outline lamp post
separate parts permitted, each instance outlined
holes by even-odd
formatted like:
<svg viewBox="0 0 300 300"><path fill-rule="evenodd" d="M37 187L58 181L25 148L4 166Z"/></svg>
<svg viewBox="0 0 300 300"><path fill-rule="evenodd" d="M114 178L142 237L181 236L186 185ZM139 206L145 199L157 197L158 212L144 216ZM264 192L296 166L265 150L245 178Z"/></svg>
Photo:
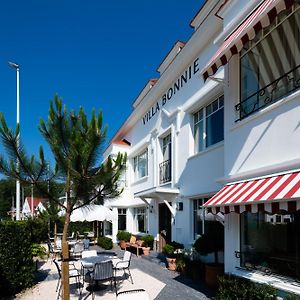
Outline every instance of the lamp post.
<svg viewBox="0 0 300 300"><path fill-rule="evenodd" d="M19 95L19 65L15 63L11 62L8 62L9 66L15 69L16 71L16 99L17 105L16 122L18 126L20 122L20 118ZM18 179L16 182L16 220L20 220L20 182ZM19 143L20 135L19 133L17 140L17 146L19 149ZM17 169L19 169L19 163L17 160L16 165Z"/></svg>

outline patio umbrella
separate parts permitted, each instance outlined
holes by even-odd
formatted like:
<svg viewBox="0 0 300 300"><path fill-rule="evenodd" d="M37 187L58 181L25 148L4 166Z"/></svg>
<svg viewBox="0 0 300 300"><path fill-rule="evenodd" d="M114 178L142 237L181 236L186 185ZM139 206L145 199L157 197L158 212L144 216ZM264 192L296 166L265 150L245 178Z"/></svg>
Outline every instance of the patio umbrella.
<svg viewBox="0 0 300 300"><path fill-rule="evenodd" d="M82 207L73 211L70 217L70 221L72 222L83 221L90 221L88 222L97 221L113 221L116 217L114 213L108 208L102 205L99 205L91 204L84 207Z"/></svg>

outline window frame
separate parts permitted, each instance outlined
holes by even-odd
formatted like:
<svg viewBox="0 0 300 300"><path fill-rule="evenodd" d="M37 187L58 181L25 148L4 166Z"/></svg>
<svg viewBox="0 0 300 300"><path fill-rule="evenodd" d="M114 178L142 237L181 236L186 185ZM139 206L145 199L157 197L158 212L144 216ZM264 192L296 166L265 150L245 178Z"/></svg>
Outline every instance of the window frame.
<svg viewBox="0 0 300 300"><path fill-rule="evenodd" d="M201 107L196 111L192 114L193 130L194 150L194 154L200 153L211 147L212 147L220 142L224 141L224 95L223 93L218 96L214 97L214 99L204 106ZM207 119L212 116L216 113L220 111L221 110L223 110L223 129L222 127L223 133L223 137L220 141L213 143L209 145L207 143L208 140L207 135L208 131L207 122L208 124ZM202 133L198 133L198 135L196 138L196 130L197 130L196 126L201 123L199 122L203 122L202 129L203 130L202 134L203 136L201 142L202 140L202 147L203 148L199 149L200 139L200 134ZM218 106L216 110L213 110L213 104L217 101ZM211 106L213 111L209 112L208 111ZM195 119L198 118L197 122ZM202 114L202 119L201 117Z"/></svg>
<svg viewBox="0 0 300 300"><path fill-rule="evenodd" d="M139 180L148 176L148 160L149 162L148 153L148 148L146 148L138 154L133 157L132 162L133 166L134 178L135 181ZM141 165L141 160L143 155L145 155L146 162L145 165L145 175L141 176L140 175L139 168Z"/></svg>
<svg viewBox="0 0 300 300"><path fill-rule="evenodd" d="M133 217L136 231L142 233L146 233L148 229L147 228L147 214L146 207L135 207L133 213ZM144 231L140 231L139 228L139 223L138 225L139 219L138 221L138 216L143 216L144 218Z"/></svg>

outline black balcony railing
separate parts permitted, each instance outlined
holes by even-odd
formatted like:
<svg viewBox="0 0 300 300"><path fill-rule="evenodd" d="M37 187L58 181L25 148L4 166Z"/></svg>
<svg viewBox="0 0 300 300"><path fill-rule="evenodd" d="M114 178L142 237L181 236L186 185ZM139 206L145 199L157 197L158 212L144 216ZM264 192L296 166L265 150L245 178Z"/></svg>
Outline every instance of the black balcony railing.
<svg viewBox="0 0 300 300"><path fill-rule="evenodd" d="M168 182L172 181L171 180L171 160L169 159L170 160L165 160L165 161L159 164L160 176L160 184Z"/></svg>
<svg viewBox="0 0 300 300"><path fill-rule="evenodd" d="M241 120L253 113L279 100L285 96L291 93L300 88L300 65L278 78L274 81L263 88L259 90L245 99L235 106L237 112L239 110L239 117L236 122Z"/></svg>

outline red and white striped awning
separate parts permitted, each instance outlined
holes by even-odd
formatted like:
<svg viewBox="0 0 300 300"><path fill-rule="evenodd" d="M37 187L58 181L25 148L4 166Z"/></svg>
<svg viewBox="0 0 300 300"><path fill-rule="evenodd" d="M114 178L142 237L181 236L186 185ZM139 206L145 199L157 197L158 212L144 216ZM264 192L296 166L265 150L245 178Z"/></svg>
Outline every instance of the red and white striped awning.
<svg viewBox="0 0 300 300"><path fill-rule="evenodd" d="M241 51L243 47L248 41L253 39L260 30L268 26L273 22L275 18L280 12L289 8L294 4L295 0L264 0L239 26L223 43L219 49L216 53L202 70L204 81L210 76L214 75L217 71L220 66L227 64L230 58Z"/></svg>
<svg viewBox="0 0 300 300"><path fill-rule="evenodd" d="M290 212L300 209L300 171L295 172L246 181L237 183L229 184L224 187L205 203L204 207L208 208L209 212L216 213L220 211L224 213L234 212L239 213L246 211L254 212L263 211L274 213L284 210Z"/></svg>

